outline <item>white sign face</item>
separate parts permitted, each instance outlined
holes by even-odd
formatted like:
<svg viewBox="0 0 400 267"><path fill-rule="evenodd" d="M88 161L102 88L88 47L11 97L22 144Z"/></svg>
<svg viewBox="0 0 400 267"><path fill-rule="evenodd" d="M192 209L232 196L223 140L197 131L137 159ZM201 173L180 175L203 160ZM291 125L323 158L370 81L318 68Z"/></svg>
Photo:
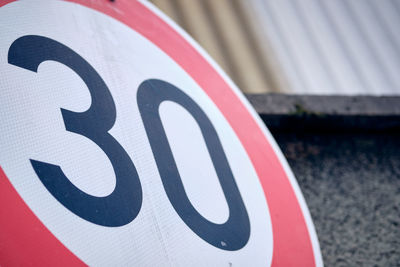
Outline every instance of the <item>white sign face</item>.
<svg viewBox="0 0 400 267"><path fill-rule="evenodd" d="M0 7L0 148L0 165L7 179L32 212L52 235L82 262L89 265L182 266L242 266L246 265L263 266L272 264L276 242L274 220L270 215L271 204L266 196L265 184L246 146L221 109L187 69L150 38L152 30L147 30L147 36L99 9L67 1L17 1ZM305 215L304 223L313 261L318 264L320 255L314 231L301 194L299 208ZM0 248L0 262L12 262L15 255L3 255ZM131 3L150 12L146 3ZM274 165L274 161L266 156L263 163ZM295 184L292 195L300 196ZM198 64L193 58L193 69Z"/></svg>

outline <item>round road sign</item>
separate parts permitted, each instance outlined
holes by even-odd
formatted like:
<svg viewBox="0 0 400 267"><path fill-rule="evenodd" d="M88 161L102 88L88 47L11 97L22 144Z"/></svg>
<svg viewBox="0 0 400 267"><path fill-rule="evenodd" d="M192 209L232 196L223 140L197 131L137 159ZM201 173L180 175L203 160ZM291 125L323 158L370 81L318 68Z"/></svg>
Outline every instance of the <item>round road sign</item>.
<svg viewBox="0 0 400 267"><path fill-rule="evenodd" d="M318 266L322 264L318 243L309 213L294 177L272 137L250 105L232 82L190 37L149 3L129 0L58 1L42 0L38 1L0 1L0 148L0 265L111 265L246 266Z"/></svg>

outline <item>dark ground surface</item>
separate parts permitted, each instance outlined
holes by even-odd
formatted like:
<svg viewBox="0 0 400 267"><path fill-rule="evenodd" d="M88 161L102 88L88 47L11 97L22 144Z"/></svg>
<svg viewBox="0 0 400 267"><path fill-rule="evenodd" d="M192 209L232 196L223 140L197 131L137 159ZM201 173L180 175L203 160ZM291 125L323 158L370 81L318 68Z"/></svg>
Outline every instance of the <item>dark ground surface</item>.
<svg viewBox="0 0 400 267"><path fill-rule="evenodd" d="M400 134L391 134L377 133L373 134L317 133L281 133L273 134L286 157L298 181L308 205L317 231L325 266L400 266Z"/></svg>

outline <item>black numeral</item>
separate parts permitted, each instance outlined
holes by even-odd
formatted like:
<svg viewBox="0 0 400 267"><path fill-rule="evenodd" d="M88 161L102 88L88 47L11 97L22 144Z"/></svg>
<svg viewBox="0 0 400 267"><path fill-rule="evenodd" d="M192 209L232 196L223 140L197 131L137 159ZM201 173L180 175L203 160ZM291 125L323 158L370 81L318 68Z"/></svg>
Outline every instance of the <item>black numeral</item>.
<svg viewBox="0 0 400 267"><path fill-rule="evenodd" d="M142 189L136 169L129 156L123 148L108 132L115 123L116 115L115 105L109 89L102 79L92 66L79 55L65 45L46 37L30 35L21 37L12 43L8 55L8 63L32 71L36 72L40 63L51 60L61 63L73 70L84 81L90 92L92 100L92 104L88 110L82 113L61 109L66 130L87 137L99 146L108 157L113 167L116 178L116 185L114 191L106 197L98 197L87 194L72 184L63 172L60 166L35 160L30 160L33 168L44 185L54 197L72 212L86 220L104 226L122 226L132 221L139 213L142 201Z"/></svg>
<svg viewBox="0 0 400 267"><path fill-rule="evenodd" d="M137 95L139 108L150 143L164 187L168 197L174 208L183 221L200 237L212 245L219 248L227 250L237 250L245 246L249 238L250 232L250 225L248 215L230 167L214 126L200 107L185 93L171 84L160 80L146 80L139 87ZM195 119L199 126L215 169L229 208L229 218L225 223L221 224L212 223L205 218L193 207L186 193L179 173L164 129L161 120L159 112L159 106L164 101L172 101L184 107ZM193 151L188 151L188 153L196 153Z"/></svg>

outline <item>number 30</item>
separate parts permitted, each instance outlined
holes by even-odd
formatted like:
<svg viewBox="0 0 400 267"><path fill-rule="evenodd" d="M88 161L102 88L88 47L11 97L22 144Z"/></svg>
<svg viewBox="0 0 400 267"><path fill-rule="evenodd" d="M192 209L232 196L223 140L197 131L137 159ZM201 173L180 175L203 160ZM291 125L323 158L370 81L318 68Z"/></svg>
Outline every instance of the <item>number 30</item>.
<svg viewBox="0 0 400 267"><path fill-rule="evenodd" d="M159 80L146 80L139 87L137 95L138 106L162 181L166 193L176 212L191 230L208 243L216 247L226 250L237 250L245 246L250 236L250 224L247 212L217 133L212 123L197 103L181 90L169 83ZM129 223L135 219L141 208L143 195L140 181L136 168L126 151L108 132L114 124L116 119L116 108L111 94L106 84L96 71L85 59L68 47L56 41L42 36L28 35L19 38L10 46L8 54L8 63L24 69L36 72L41 63L49 60L61 63L73 70L85 83L91 95L92 103L88 110L82 113L61 109L66 130L84 136L92 141L103 150L111 162L116 178L116 186L112 193L104 197L98 197L87 194L72 184L63 172L60 166L31 159L31 163L36 173L43 184L52 195L69 210L84 219L93 223L104 226L113 227L121 226ZM224 224L216 224L207 220L192 205L186 193L159 115L159 105L166 100L175 102L187 110L193 117L199 125L229 208L229 218Z"/></svg>

